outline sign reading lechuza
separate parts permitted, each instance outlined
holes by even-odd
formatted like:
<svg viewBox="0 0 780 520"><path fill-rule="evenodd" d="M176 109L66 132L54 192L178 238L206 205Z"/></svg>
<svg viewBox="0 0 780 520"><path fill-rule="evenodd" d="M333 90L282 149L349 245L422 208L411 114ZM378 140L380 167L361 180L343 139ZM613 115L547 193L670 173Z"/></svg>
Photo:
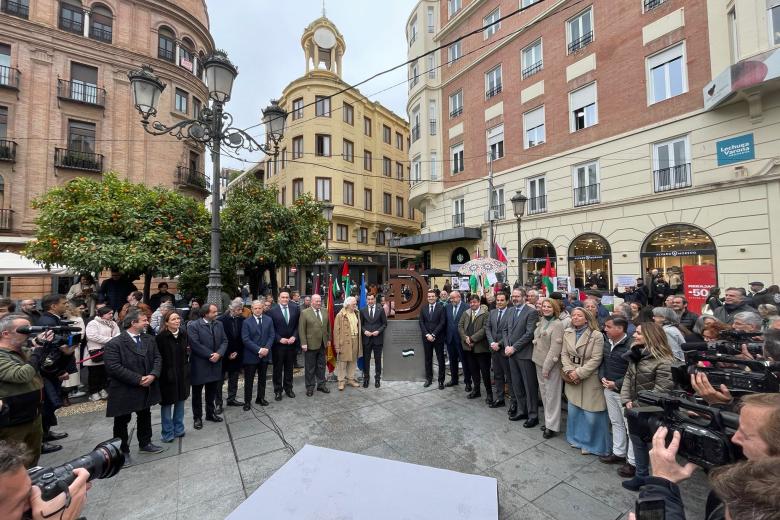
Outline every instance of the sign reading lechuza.
<svg viewBox="0 0 780 520"><path fill-rule="evenodd" d="M716 142L718 166L722 166L755 159L755 154L754 135L751 133Z"/></svg>
<svg viewBox="0 0 780 520"><path fill-rule="evenodd" d="M716 270L714 265L688 265L683 266L684 292L689 303L688 307L690 311L700 315L703 306L711 289L717 284Z"/></svg>

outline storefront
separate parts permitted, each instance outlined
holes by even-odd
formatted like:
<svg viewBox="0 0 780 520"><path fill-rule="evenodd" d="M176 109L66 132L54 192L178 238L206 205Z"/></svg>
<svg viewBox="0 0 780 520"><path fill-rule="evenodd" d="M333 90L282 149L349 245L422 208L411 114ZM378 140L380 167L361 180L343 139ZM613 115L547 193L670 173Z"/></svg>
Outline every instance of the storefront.
<svg viewBox="0 0 780 520"><path fill-rule="evenodd" d="M592 289L594 286L600 290L612 290L612 269L611 250L609 244L602 236L595 234L583 234L574 239L569 248L569 273L572 278L574 285L577 289Z"/></svg>
<svg viewBox="0 0 780 520"><path fill-rule="evenodd" d="M643 244L641 253L643 270L645 275L656 269L665 276L672 289L677 289L683 286L683 267L688 266L694 266L713 265L717 269L717 260L716 247L711 237L701 229L690 225L680 224L676 224L662 227L650 234Z"/></svg>
<svg viewBox="0 0 780 520"><path fill-rule="evenodd" d="M557 259L555 247L549 241L542 239L533 239L524 246L522 257L522 275L521 283L524 283L536 286L541 285L541 271L545 266L548 258L553 268L555 268Z"/></svg>

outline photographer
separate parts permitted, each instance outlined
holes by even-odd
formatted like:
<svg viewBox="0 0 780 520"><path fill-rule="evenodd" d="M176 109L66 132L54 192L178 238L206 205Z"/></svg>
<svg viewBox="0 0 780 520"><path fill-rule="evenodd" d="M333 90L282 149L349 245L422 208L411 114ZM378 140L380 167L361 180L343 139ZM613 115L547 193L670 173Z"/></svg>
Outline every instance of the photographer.
<svg viewBox="0 0 780 520"><path fill-rule="evenodd" d="M41 490L37 487L33 487L29 476L25 468L24 463L27 457L24 451L24 445L18 446L6 442L0 441L0 517L4 520L21 520L26 511L31 511L32 520L40 520L52 517L62 520L74 520L79 518L86 501L86 495L90 485L87 481L90 475L86 469L80 468L73 470L76 478L68 488L68 496L64 493L47 502L41 498Z"/></svg>

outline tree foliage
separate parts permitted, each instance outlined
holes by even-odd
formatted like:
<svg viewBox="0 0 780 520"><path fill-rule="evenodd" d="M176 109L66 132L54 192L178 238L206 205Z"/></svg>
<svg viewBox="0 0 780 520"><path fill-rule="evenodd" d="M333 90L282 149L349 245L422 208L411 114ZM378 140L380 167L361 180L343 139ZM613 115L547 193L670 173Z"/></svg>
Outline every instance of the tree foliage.
<svg viewBox="0 0 780 520"><path fill-rule="evenodd" d="M174 277L185 272L206 271L208 267L209 247L209 215L200 202L172 190L161 187L150 187L119 179L115 173L106 173L101 180L78 177L64 186L55 188L33 201L31 206L38 211L36 239L27 245L23 254L47 265L60 264L85 272L99 272L107 268L115 268L134 275L145 274Z"/></svg>

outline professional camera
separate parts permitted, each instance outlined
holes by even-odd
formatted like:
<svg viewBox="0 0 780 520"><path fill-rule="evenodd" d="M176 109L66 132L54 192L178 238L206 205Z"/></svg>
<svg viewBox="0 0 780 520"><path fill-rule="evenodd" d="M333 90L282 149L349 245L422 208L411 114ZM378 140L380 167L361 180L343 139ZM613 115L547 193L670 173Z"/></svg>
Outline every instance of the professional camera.
<svg viewBox="0 0 780 520"><path fill-rule="evenodd" d="M675 382L688 392L693 393L690 381L690 375L698 373L706 374L710 383L716 388L723 384L736 395L747 393L774 393L780 391L780 363L761 360L752 360L705 351L687 350L685 354L686 363L675 363L672 367L672 375Z"/></svg>
<svg viewBox="0 0 780 520"><path fill-rule="evenodd" d="M648 391L639 391L638 402L641 406L625 410L630 433L639 436L644 442L650 442L656 430L661 426L668 427L667 443L671 441L674 431L680 432L681 437L679 453L690 461L707 469L732 463L743 457L741 449L730 440L739 426L739 414L723 411L717 408L698 404L683 398L670 396Z"/></svg>
<svg viewBox="0 0 780 520"><path fill-rule="evenodd" d="M763 355L763 334L759 332L747 332L732 330L723 330L719 332L719 340L728 344L736 349L736 354L741 353L741 345L746 345L749 352L753 355Z"/></svg>
<svg viewBox="0 0 780 520"><path fill-rule="evenodd" d="M76 477L73 473L73 469L84 468L90 473L89 480L110 478L116 475L125 463L125 457L121 450L121 441L118 437L98 444L92 452L59 466L52 468L35 467L27 470L33 484L41 489L42 497L46 502L67 490Z"/></svg>

